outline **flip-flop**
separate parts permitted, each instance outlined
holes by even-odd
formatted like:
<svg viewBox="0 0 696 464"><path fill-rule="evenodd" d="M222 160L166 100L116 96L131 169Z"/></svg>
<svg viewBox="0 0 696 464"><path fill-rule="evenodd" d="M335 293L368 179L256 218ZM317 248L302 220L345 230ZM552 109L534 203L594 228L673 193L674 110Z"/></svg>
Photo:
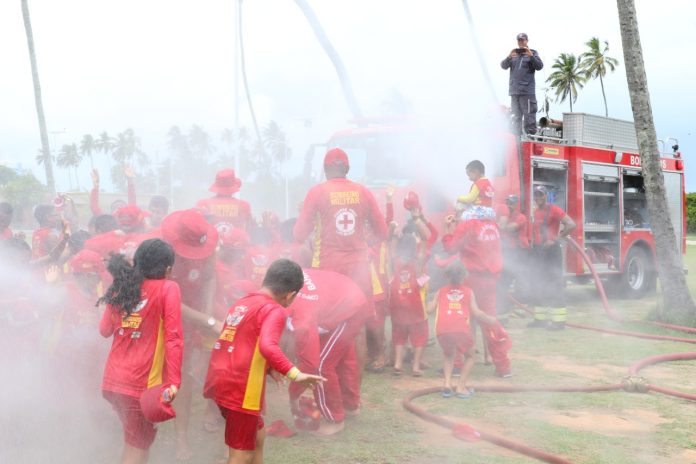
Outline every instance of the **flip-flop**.
<svg viewBox="0 0 696 464"><path fill-rule="evenodd" d="M422 377L424 374L425 373L421 370L415 370L412 372L412 376L415 377Z"/></svg>
<svg viewBox="0 0 696 464"><path fill-rule="evenodd" d="M395 368L393 368L392 375L393 376L398 377L403 375L403 369Z"/></svg>
<svg viewBox="0 0 696 464"><path fill-rule="evenodd" d="M450 388L443 388L443 390L441 392L441 396L444 398L451 398L453 395L453 390Z"/></svg>
<svg viewBox="0 0 696 464"><path fill-rule="evenodd" d="M466 392L456 392L456 397L460 399L468 399L472 397L475 393L474 389L468 387Z"/></svg>

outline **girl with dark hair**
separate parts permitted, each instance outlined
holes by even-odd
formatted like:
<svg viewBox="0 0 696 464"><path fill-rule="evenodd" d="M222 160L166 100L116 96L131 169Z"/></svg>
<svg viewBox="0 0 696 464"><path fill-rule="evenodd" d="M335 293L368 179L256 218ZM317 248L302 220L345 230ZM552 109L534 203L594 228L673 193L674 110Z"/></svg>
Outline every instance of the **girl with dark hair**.
<svg viewBox="0 0 696 464"><path fill-rule="evenodd" d="M107 303L100 325L100 331L103 337L113 336L113 343L106 364L102 386L103 396L113 405L123 425L125 441L122 463L134 463L141 464L147 462L149 449L155 438L156 430L153 423L147 420L141 407L140 398L144 391L150 388L160 386L162 392L160 402L168 404L175 397L181 383L181 366L183 351L180 292L178 284L168 279L174 262L174 251L169 244L159 239L151 239L143 242L136 251L132 265L121 255L112 255L107 268L115 280L98 303Z"/></svg>

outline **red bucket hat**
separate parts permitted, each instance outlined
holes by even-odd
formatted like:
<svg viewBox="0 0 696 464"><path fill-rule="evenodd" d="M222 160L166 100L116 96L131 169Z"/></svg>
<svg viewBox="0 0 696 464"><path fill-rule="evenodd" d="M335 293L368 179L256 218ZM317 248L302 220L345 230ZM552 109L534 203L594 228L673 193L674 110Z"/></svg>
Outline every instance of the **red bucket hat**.
<svg viewBox="0 0 696 464"><path fill-rule="evenodd" d="M348 169L350 167L348 157L345 151L339 148L333 148L326 153L324 160L324 166L328 166L335 165L344 166Z"/></svg>
<svg viewBox="0 0 696 464"><path fill-rule="evenodd" d="M240 188L242 183L240 179L236 177L235 171L232 169L222 169L216 175L215 182L210 186L209 190L215 193L226 195L230 195L236 193Z"/></svg>
<svg viewBox="0 0 696 464"><path fill-rule="evenodd" d="M156 423L166 421L176 417L176 413L171 404L162 401L162 395L165 388L163 385L158 385L147 389L140 395L140 405L144 416L149 422Z"/></svg>
<svg viewBox="0 0 696 464"><path fill-rule="evenodd" d="M98 253L90 250L83 249L71 258L69 262L70 267L73 273L102 273L106 271L106 267L102 258Z"/></svg>
<svg viewBox="0 0 696 464"><path fill-rule="evenodd" d="M120 226L129 227L134 227L143 224L144 218L150 215L149 212L145 212L135 205L128 205L117 209L113 214Z"/></svg>
<svg viewBox="0 0 696 464"><path fill-rule="evenodd" d="M163 239L171 244L176 254L184 258L191 259L204 259L212 255L218 243L218 232L212 225L207 222L202 214L194 209L173 212L164 218L161 223L161 231Z"/></svg>

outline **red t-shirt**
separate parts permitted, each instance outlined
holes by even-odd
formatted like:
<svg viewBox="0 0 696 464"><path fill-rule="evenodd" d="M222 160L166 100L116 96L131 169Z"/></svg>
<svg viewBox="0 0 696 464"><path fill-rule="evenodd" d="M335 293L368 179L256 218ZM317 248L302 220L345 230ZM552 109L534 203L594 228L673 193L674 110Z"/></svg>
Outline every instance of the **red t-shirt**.
<svg viewBox="0 0 696 464"><path fill-rule="evenodd" d="M201 200L197 202L196 207L203 209L205 214L212 217L212 224L219 230L231 227L238 227L247 230L252 219L250 206L248 202L233 197L223 196L216 196L211 198Z"/></svg>
<svg viewBox="0 0 696 464"><path fill-rule="evenodd" d="M497 275L502 271L502 253L499 229L496 223L490 220L470 219L459 222L453 234L443 237L443 246L450 252L459 252L462 261L469 272L482 272Z"/></svg>
<svg viewBox="0 0 696 464"><path fill-rule="evenodd" d="M390 308L392 321L397 324L406 325L414 324L425 320L426 316L420 291L421 287L418 285L415 265L412 263L404 263L395 257L394 276L390 284Z"/></svg>
<svg viewBox="0 0 696 464"><path fill-rule="evenodd" d="M105 337L113 336L113 342L105 368L102 386L102 390L138 397L145 389L162 384L179 386L181 382L181 367L183 352L183 336L179 287L175 282L164 279L144 280L141 289L142 300L130 316L125 317L108 304L100 323L100 333Z"/></svg>
<svg viewBox="0 0 696 464"><path fill-rule="evenodd" d="M455 286L447 285L440 288L437 297L436 328L436 334L439 335L445 333L470 333L470 305L472 293L471 289L465 286Z"/></svg>
<svg viewBox="0 0 696 464"><path fill-rule="evenodd" d="M62 235L58 230L50 228L39 228L34 231L32 237L32 259L36 259L45 256L61 241Z"/></svg>
<svg viewBox="0 0 696 464"><path fill-rule="evenodd" d="M139 245L148 238L155 238L157 230L153 230L148 232L136 232L126 233L120 230L115 230L100 234L95 236L85 241L84 248L95 252L107 259L111 252L125 255L127 258L132 259Z"/></svg>
<svg viewBox="0 0 696 464"><path fill-rule="evenodd" d="M475 185L478 190L478 196L474 204L488 207L492 207L493 203L493 199L495 191L489 179L485 177L481 177L471 186Z"/></svg>
<svg viewBox="0 0 696 464"><path fill-rule="evenodd" d="M532 228L533 234L532 236L534 244L541 244L546 240L555 240L558 238L561 220L566 216L566 213L558 206L551 204L546 204L544 208L540 209L538 208L534 211ZM544 234L544 229L546 230L545 239L542 237Z"/></svg>
<svg viewBox="0 0 696 464"><path fill-rule="evenodd" d="M266 381L266 375L270 367L284 375L294 366L278 346L285 325L286 317L285 309L276 302L268 295L261 293L252 293L237 301L229 310L220 336L213 347L204 388L204 397L213 399L218 405L228 409L254 415L258 415L263 406Z"/></svg>
<svg viewBox="0 0 696 464"><path fill-rule="evenodd" d="M362 262L367 263L368 257L368 245L366 241L366 224L370 227L375 240L384 240L387 236L387 227L384 217L378 207L373 195L366 187L344 178L333 178L312 188L308 193L293 232L296 241L304 241L314 230L315 234L312 267L317 268L334 269L349 264Z"/></svg>
<svg viewBox="0 0 696 464"><path fill-rule="evenodd" d="M246 278L253 282L260 288L268 268L274 260L274 251L270 247L262 246L252 246L247 249L245 258Z"/></svg>
<svg viewBox="0 0 696 464"><path fill-rule="evenodd" d="M507 217L507 225L517 224L519 228L515 231L509 231L505 229L500 229L502 244L508 248L520 248L524 249L529 248L528 225L527 217L516 210L513 210L511 214L508 205L500 205L496 210L496 215L499 220L502 217Z"/></svg>
<svg viewBox="0 0 696 464"><path fill-rule="evenodd" d="M234 270L222 262L218 260L215 265L216 283L215 311L214 316L218 320L223 320L227 314L229 307L235 302L247 294L258 290L259 288L255 283L249 280L239 279Z"/></svg>
<svg viewBox="0 0 696 464"><path fill-rule="evenodd" d="M13 235L12 231L8 226L0 231L0 240L4 240L12 237Z"/></svg>

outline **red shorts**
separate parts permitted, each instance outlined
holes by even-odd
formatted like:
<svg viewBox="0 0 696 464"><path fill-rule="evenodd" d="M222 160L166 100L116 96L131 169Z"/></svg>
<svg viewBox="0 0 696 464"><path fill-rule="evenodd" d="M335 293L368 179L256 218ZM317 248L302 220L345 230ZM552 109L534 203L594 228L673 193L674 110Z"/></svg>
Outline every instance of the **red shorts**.
<svg viewBox="0 0 696 464"><path fill-rule="evenodd" d="M110 402L117 413L122 423L124 434L124 440L126 444L139 449L148 450L154 441L157 431L154 424L146 420L141 409L139 399L135 397L109 391L102 391L103 397Z"/></svg>
<svg viewBox="0 0 696 464"><path fill-rule="evenodd" d="M427 320L422 321L414 324L402 324L392 323L392 341L393 345L406 345L409 339L413 347L425 347L427 344L429 333Z"/></svg>
<svg viewBox="0 0 696 464"><path fill-rule="evenodd" d="M473 348L474 344L473 340L470 334L465 332L449 332L447 333L443 333L437 336L440 345L445 356L451 357L457 354L464 354Z"/></svg>
<svg viewBox="0 0 696 464"><path fill-rule="evenodd" d="M257 431L264 429L264 422L262 416L250 414L228 409L218 405L222 415L226 422L225 429L225 442L228 447L238 450L251 451L256 450L256 445Z"/></svg>

